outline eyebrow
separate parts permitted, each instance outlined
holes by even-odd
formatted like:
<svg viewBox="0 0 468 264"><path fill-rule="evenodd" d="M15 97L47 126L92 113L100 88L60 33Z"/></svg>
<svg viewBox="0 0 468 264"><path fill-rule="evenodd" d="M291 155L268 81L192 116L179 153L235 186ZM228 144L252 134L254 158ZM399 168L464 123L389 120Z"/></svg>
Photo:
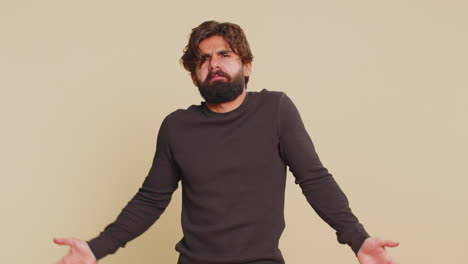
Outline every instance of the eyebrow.
<svg viewBox="0 0 468 264"><path fill-rule="evenodd" d="M222 55L230 53L234 53L233 52L232 50L222 50L217 52L218 55Z"/></svg>
<svg viewBox="0 0 468 264"><path fill-rule="evenodd" d="M230 53L235 53L231 50L219 50L221 51L217 51L216 54L221 55L227 54ZM211 57L211 55L207 53L202 53L204 54L201 54L200 58L203 59L207 57Z"/></svg>

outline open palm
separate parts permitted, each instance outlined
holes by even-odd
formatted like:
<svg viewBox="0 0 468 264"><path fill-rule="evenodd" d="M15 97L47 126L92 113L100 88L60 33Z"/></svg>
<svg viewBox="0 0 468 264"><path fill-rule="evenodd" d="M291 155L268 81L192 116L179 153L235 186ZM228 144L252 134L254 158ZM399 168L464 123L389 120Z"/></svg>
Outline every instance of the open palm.
<svg viewBox="0 0 468 264"><path fill-rule="evenodd" d="M96 259L94 255L88 245L85 241L73 238L54 238L54 242L59 245L65 245L70 247L70 250L67 255L66 255L55 264L96 264Z"/></svg>
<svg viewBox="0 0 468 264"><path fill-rule="evenodd" d="M357 255L360 264L366 264L398 264L386 251L385 247L396 247L400 243L387 240L376 238L369 238L364 241Z"/></svg>

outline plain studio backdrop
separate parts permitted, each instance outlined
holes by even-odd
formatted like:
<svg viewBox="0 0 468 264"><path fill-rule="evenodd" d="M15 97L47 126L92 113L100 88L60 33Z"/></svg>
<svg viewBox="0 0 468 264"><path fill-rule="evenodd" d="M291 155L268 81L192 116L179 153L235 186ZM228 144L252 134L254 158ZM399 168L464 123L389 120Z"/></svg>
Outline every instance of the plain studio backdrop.
<svg viewBox="0 0 468 264"><path fill-rule="evenodd" d="M285 91L296 104L323 163L329 169L349 198L351 207L371 235L401 241L400 248L388 250L401 263L468 263L467 157L468 113L468 5L466 1L344 1L174 1L165 3L157 1L16 1L0 0L0 19L1 197L1 234L0 242L2 263L54 263L69 250L53 244L52 237L92 238L113 220L138 189L151 166L157 133L162 119L173 111L202 101L188 74L178 62L192 28L207 20L231 21L244 28L255 56L249 91L265 89ZM286 195L286 228L281 240L280 247L288 264L317 263L357 263L349 247L338 244L333 230L320 219L307 203L289 173ZM182 237L180 225L181 193L179 188L161 219L147 232L113 255L101 260L102 264L155 263L176 263L177 255L173 245Z"/></svg>

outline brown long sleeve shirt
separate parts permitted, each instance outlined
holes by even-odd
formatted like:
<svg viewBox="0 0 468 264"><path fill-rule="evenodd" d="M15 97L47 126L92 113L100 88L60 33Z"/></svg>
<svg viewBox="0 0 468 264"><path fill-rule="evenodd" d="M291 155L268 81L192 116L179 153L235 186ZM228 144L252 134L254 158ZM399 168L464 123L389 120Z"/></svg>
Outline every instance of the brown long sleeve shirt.
<svg viewBox="0 0 468 264"><path fill-rule="evenodd" d="M338 241L350 245L355 254L368 235L351 211L346 197L317 156L313 144L293 103L284 93L264 90L260 92L249 92L241 105L233 111L226 113L214 113L204 104L191 106L185 110L178 110L167 116L160 127L153 164L141 188L112 224L108 225L100 235L88 242L97 259L113 253L132 239L146 231L159 217L170 201L172 195L181 181L183 200L181 221L183 230L183 237L175 247L180 254L178 264L213 264L217 263L244 264L274 264L285 263L277 245L284 228L284 198L287 166L293 174L297 183L310 204L323 220L336 230Z"/></svg>

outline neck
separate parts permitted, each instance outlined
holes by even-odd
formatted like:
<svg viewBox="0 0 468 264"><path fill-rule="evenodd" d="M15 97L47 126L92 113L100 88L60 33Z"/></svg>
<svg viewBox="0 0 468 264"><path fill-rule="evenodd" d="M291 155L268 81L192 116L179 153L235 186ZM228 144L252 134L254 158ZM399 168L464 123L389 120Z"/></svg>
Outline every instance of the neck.
<svg viewBox="0 0 468 264"><path fill-rule="evenodd" d="M244 89L240 95L235 99L234 100L222 103L213 104L209 103L206 103L206 105L211 111L219 113L226 113L234 110L240 106L244 100L246 96L246 92L245 87Z"/></svg>

